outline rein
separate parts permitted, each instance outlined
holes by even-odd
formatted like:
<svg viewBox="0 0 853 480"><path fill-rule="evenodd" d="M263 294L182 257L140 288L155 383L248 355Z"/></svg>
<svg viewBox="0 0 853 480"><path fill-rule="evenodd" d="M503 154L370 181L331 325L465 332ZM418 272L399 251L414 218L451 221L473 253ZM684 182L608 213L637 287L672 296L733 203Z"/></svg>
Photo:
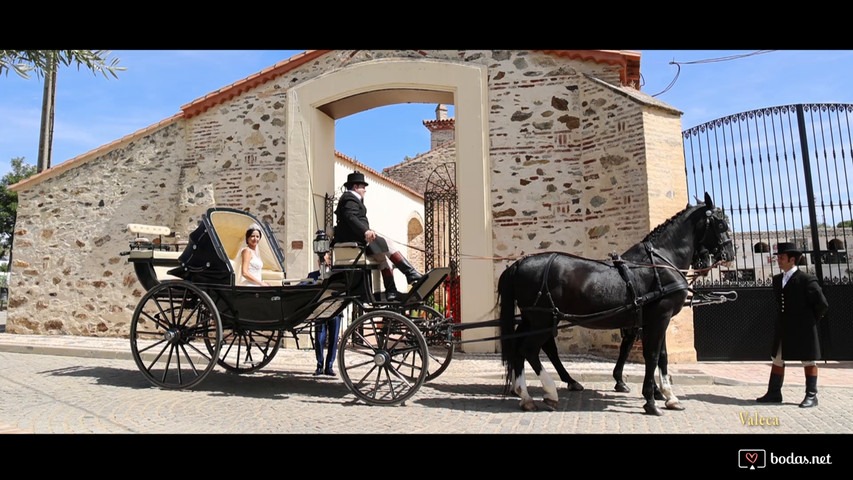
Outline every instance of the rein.
<svg viewBox="0 0 853 480"><path fill-rule="evenodd" d="M559 329L581 326L585 323L619 314L632 309L636 309L640 317L644 304L678 291L687 290L692 294L689 302L685 305L690 307L735 301L737 297L737 291L721 292L697 293L690 286L693 282L689 280L687 285L679 283L662 286L658 285L658 289L638 297L635 292L632 304L628 304L603 311L590 314L566 314L559 311L553 304L549 291L545 294L551 303L551 307L535 306L542 294L542 289L547 289L547 273L557 253L552 253L546 268L541 287L534 305L523 309L553 313L555 320L554 327L500 336L495 336L464 341L453 338L453 333L472 328L479 328L491 326L497 327L501 324L497 319L468 324L450 324L451 328L447 331L448 341L458 344L515 338L533 335L540 333L552 332L555 337ZM674 268L652 264L638 264L619 259L618 263L655 267ZM516 315L515 320L517 324L521 322L521 315ZM666 263L670 261L657 253ZM559 324L561 320L566 320L570 323ZM681 273L681 269L673 268Z"/></svg>
<svg viewBox="0 0 853 480"><path fill-rule="evenodd" d="M570 257L605 264L609 261L589 258L567 252L545 251L541 252L502 256L482 256L460 253L459 256L477 260L503 261L518 260L535 255L553 253L559 253ZM679 272L684 276L687 274L703 276L710 271L726 262L721 260L708 267L700 269L680 269L667 260L664 256L660 256L668 264L644 263L633 262L620 259L618 261L639 267L658 268L664 268L674 270ZM395 240L389 236L381 235L386 238L390 239L398 245L404 246L420 252L424 254L434 254L435 252L409 244ZM381 234L381 232L376 233Z"/></svg>
<svg viewBox="0 0 853 480"><path fill-rule="evenodd" d="M556 337L558 328L566 328L574 326L581 326L585 323L619 314L631 310L636 312L635 328L642 325L642 308L645 304L676 292L690 289L689 284L682 270L677 268L669 259L659 253L649 241L642 242L649 256L650 264L638 264L618 258L613 260L613 265L618 269L633 297L631 303L599 312L588 314L570 314L561 312L553 302L548 284L548 274L557 254L552 252L544 269L540 289L532 305L520 309L524 311L538 311L551 313L554 320L553 327L516 335L531 335L551 330ZM650 267L654 269L656 288L639 297L634 285L633 275L627 265L630 264ZM668 285L663 285L657 268L669 268L678 271L684 281ZM538 306L544 292L549 305ZM659 265L653 262L655 256L664 261L666 265ZM568 321L563 325L558 325L562 321ZM583 259L574 255L566 254L573 257Z"/></svg>
<svg viewBox="0 0 853 480"><path fill-rule="evenodd" d="M679 285L673 284L638 297L635 304L628 304L603 311L589 314L568 314L560 312L556 307L551 308L535 306L525 307L526 310L549 312L555 316L555 322L553 327L501 336L495 336L464 341L460 340L452 340L457 344L497 340L535 335L539 333L552 332L555 337L559 329L569 328L577 326L582 326L586 323L596 320L616 315L632 309L640 311L644 304L673 293L688 289L687 285ZM490 326L499 326L499 320L491 320L470 324L451 324L448 333L448 338L452 339L453 332L460 331L470 328L480 328ZM520 322L521 316L515 316L516 323ZM566 319L568 323L558 324Z"/></svg>

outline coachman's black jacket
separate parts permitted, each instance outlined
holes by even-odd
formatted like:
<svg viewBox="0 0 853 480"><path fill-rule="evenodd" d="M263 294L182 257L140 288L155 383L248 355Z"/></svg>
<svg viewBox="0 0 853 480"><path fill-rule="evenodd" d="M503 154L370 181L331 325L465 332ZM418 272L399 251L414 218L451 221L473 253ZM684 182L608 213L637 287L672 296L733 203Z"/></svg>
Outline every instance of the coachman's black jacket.
<svg viewBox="0 0 853 480"><path fill-rule="evenodd" d="M341 197L338 202L335 212L337 220L334 231L333 243L350 242L354 242L365 243L365 232L370 229L366 207L363 203L356 195L347 190Z"/></svg>

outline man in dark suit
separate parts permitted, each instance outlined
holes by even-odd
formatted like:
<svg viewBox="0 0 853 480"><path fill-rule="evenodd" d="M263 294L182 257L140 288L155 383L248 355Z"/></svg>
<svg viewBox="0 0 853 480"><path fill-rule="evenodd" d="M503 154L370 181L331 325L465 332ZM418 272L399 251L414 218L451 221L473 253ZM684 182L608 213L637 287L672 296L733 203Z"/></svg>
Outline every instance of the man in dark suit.
<svg viewBox="0 0 853 480"><path fill-rule="evenodd" d="M316 331L316 338L314 343L314 347L317 361L316 369L313 375L321 375L334 376L336 375L333 367L336 355L341 320L342 316L339 314L334 317L320 320L315 323ZM321 271L327 271L330 261L330 256L327 251L323 260L319 261L319 269L308 274L309 282L301 282L301 285L315 283L321 281ZM324 360L324 346L327 353Z"/></svg>
<svg viewBox="0 0 853 480"><path fill-rule="evenodd" d="M798 405L804 408L817 406L817 367L816 360L820 359L821 353L817 323L828 310L828 303L818 282L814 275L798 269L797 264L803 252L792 242L782 242L777 246L777 263L783 273L773 276L773 290L778 303L778 313L775 323L775 332L771 354L772 364L767 394L755 400L760 403L782 403L781 389L784 378L785 360L800 360L804 366L806 386L805 399Z"/></svg>
<svg viewBox="0 0 853 480"><path fill-rule="evenodd" d="M361 172L356 171L348 175L344 188L348 191L342 194L335 211L337 221L334 231L333 243L350 242L358 242L362 244L367 244L367 254L379 263L387 299L393 300L400 294L397 290L391 268L392 264L404 274L408 283L412 284L419 280L422 276L397 249L393 242L379 235L371 229L367 217L367 210L363 202L368 184Z"/></svg>

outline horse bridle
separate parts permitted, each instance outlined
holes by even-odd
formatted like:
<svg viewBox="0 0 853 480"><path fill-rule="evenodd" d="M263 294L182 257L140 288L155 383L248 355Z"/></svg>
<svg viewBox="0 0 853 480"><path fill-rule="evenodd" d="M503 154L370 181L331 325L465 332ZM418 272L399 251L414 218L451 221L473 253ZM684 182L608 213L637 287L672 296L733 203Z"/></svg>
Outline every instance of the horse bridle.
<svg viewBox="0 0 853 480"><path fill-rule="evenodd" d="M725 250L725 246L733 242L728 234L728 227L724 220L715 215L713 211L709 209L705 211L706 218L703 236L700 242L700 248L695 249L692 264L693 268L697 270L712 268L718 264L732 260L728 258ZM707 260L709 256L713 256L715 262L712 264Z"/></svg>

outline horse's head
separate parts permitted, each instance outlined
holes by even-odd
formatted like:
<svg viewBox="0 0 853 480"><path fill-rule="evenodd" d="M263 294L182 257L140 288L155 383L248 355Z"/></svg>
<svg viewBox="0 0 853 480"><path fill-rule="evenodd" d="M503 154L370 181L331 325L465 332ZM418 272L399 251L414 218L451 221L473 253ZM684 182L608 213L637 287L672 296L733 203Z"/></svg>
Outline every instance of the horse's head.
<svg viewBox="0 0 853 480"><path fill-rule="evenodd" d="M735 254L732 240L729 235L729 228L725 216L721 210L715 208L710 196L706 191L704 209L704 225L694 252L692 264L694 269L699 270L708 268L719 263L726 263L733 260Z"/></svg>

